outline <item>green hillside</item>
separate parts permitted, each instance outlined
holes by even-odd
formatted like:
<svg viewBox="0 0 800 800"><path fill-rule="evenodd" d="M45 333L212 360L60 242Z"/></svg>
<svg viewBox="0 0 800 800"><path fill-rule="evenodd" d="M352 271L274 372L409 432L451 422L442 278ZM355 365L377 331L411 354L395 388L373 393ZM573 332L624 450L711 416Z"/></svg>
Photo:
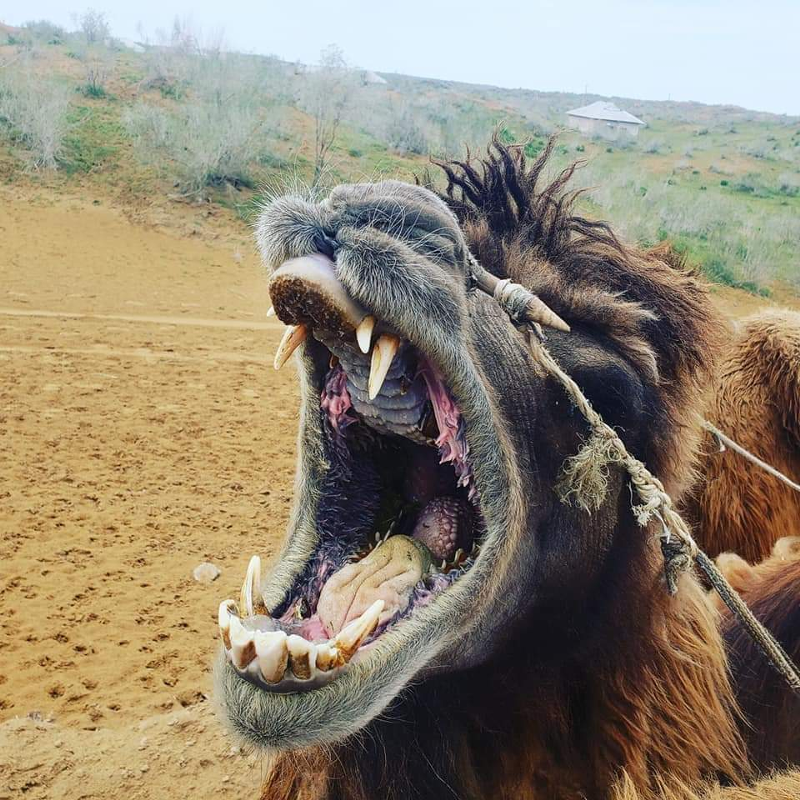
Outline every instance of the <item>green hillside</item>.
<svg viewBox="0 0 800 800"><path fill-rule="evenodd" d="M44 22L18 29L0 28L0 181L62 186L91 182L127 203L159 195L184 203L210 202L227 206L247 221L262 190L276 191L294 183L323 185L390 175L408 178L425 170L430 157L463 157L466 147L479 152L496 130L503 141L525 143L527 154L536 155L550 134L559 133L554 170L578 158L587 161L576 182L592 189L581 201L591 215L608 219L628 238L648 243L670 239L718 281L763 292L777 282L800 285L800 119L750 111L736 107L612 98L616 103L647 122L637 141L621 146L563 130L566 110L601 98L594 96L506 89L398 75L369 73L345 68L336 51L325 54L323 69L314 70L276 60L201 47L177 27L169 41L140 48L90 33L68 33ZM331 146L320 162L317 144L333 125Z"/></svg>

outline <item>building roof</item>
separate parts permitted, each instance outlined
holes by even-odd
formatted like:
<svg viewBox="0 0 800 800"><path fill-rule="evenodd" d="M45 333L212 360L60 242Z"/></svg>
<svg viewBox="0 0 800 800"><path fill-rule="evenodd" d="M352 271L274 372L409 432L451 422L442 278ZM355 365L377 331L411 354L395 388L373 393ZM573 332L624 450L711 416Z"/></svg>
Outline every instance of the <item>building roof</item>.
<svg viewBox="0 0 800 800"><path fill-rule="evenodd" d="M369 84L387 84L388 82L382 77L375 72L369 70L365 70L362 74L362 79L364 83Z"/></svg>
<svg viewBox="0 0 800 800"><path fill-rule="evenodd" d="M568 115L585 118L628 123L640 125L644 125L644 122L628 112L618 108L615 104L607 101L597 101L586 106L566 112Z"/></svg>

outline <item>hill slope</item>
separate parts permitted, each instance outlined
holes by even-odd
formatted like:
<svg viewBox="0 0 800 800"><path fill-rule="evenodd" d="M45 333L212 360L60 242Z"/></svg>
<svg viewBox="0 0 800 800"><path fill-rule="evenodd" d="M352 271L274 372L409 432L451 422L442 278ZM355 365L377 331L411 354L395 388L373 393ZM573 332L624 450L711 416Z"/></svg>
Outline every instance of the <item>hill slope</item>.
<svg viewBox="0 0 800 800"><path fill-rule="evenodd" d="M712 279L756 290L779 281L798 283L797 244L800 240L800 119L723 106L614 98L618 104L648 122L637 141L624 145L589 139L563 128L565 111L599 97L501 88L383 73L386 84L369 83L357 70L312 70L270 58L202 51L177 41L139 53L116 44L89 44L75 34L55 34L49 30L9 33L11 44L0 46L0 179L49 185L101 185L129 206L148 202L155 196L192 201L212 200L248 219L259 188L312 180L315 173L315 129L320 116L342 113L322 176L322 183L369 179L388 174L408 178L427 169L429 157L463 157L465 146L480 151L495 131L505 142L521 141L531 157L543 147L546 136L561 131L554 169L579 158L588 162L576 181L594 190L583 199L590 214L609 219L629 238L648 243L669 239L702 264ZM57 172L21 170L36 159L37 141L25 128L26 121L48 97L51 103L50 120L63 116L63 131L52 160Z"/></svg>

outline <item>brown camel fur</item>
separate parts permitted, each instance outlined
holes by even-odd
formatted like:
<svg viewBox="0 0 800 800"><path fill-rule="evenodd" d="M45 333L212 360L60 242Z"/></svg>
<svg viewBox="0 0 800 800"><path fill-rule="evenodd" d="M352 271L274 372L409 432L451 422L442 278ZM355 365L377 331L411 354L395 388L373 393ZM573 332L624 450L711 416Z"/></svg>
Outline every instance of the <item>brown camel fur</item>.
<svg viewBox="0 0 800 800"><path fill-rule="evenodd" d="M459 669L446 659L406 683L383 711L335 741L282 750L264 784L263 800L402 800L406 798L532 800L749 800L754 796L784 800L799 782L796 774L765 782L758 790L741 788L785 758L785 737L771 750L766 733L787 724L773 707L762 742L744 738L725 647L735 654L733 680L746 699L756 696L755 682L769 689L768 667L730 623L722 640L718 613L693 575L684 573L675 598L665 591L655 526L643 531L632 514L630 489L620 473L611 470L606 503L594 514L559 503L553 491L565 459L579 450L588 430L558 387L537 372L519 338L495 303L432 270L439 298L452 295L467 308L471 332L466 347L496 399L495 413L506 421L519 468L509 503L515 511L501 544L513 570L497 555L492 576L477 591L481 604L514 609L506 624L467 635L489 639L479 659ZM574 167L545 187L540 184L553 145L528 169L521 150L496 145L483 161L442 165L450 182L443 196L484 268L528 286L572 326L571 334L547 333L547 346L636 455L643 458L677 500L692 479L705 393L723 330L700 280L656 256L621 244L607 226L584 219L571 210L575 195L565 189ZM262 697L228 670L217 677L233 724L257 742L265 730L283 747L273 713L253 714L258 707L280 712L300 706L290 697ZM369 289L350 276L364 304L373 308L399 271ZM324 228L303 216L305 236L336 236L335 224ZM764 607L775 602L786 617L795 597L788 593L777 599L762 597Z"/></svg>
<svg viewBox="0 0 800 800"><path fill-rule="evenodd" d="M507 677L485 697L474 696L471 705L464 699L453 707L449 698L466 698L473 687L491 679L500 666L492 664L474 674L452 674L412 691L421 702L411 711L397 712L371 726L370 734L345 747L280 755L264 786L263 800L371 800L376 797L434 797L447 786L433 784L421 795L413 772L419 759L430 759L448 785L447 774L459 775L450 797L530 800L614 797L608 792L622 764L642 800L659 799L657 776L662 776L664 785L697 785L702 776L720 771L735 780L747 773L747 758L735 725L735 711L715 616L698 586L688 578L678 600L652 603L651 618L620 633L616 657L593 667L560 663L543 670L532 653L521 662L520 674L532 677L523 688Z"/></svg>
<svg viewBox="0 0 800 800"><path fill-rule="evenodd" d="M800 479L800 314L784 310L767 310L742 320L721 361L712 404L707 412L709 420L736 442L792 479ZM766 559L776 539L800 533L800 494L730 450L720 453L713 437L707 436L703 446L704 455L697 487L687 505L689 516L695 519L698 541L711 556L731 550L752 564Z"/></svg>
<svg viewBox="0 0 800 800"><path fill-rule="evenodd" d="M664 787L657 800L797 800L800 796L800 772L794 771L765 778L752 786L744 787L734 787L711 784L698 789L686 786ZM624 776L615 789L612 800L644 800L629 777Z"/></svg>
<svg viewBox="0 0 800 800"><path fill-rule="evenodd" d="M756 764L797 763L800 758L800 698L787 688L782 678L771 670L760 669L758 663L760 655L752 642L735 622L716 596L711 599L722 611L723 630L740 705L748 724L743 730L752 759ZM717 557L718 565L733 586L737 589L756 615L778 639L796 664L800 656L800 537L784 537L775 544L771 556L755 567L734 554L724 553Z"/></svg>

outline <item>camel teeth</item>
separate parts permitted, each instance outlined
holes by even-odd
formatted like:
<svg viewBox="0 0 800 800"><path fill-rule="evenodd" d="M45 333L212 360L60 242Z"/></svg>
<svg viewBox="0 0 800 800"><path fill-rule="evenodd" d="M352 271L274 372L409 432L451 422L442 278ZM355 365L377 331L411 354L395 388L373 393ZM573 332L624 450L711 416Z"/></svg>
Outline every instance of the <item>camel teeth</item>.
<svg viewBox="0 0 800 800"><path fill-rule="evenodd" d="M294 634L288 636L287 643L289 656L288 657L288 668L293 674L297 678L301 680L307 680L313 677L316 672L316 661L317 649L315 645L302 637Z"/></svg>
<svg viewBox="0 0 800 800"><path fill-rule="evenodd" d="M261 562L259 556L253 555L249 563L240 596L240 606L244 617L260 614L268 615L268 611L261 596Z"/></svg>
<svg viewBox="0 0 800 800"><path fill-rule="evenodd" d="M253 636L254 632L249 630L245 629L238 617L230 616L230 639L231 643L230 654L232 662L239 670L245 670L256 656L255 642Z"/></svg>
<svg viewBox="0 0 800 800"><path fill-rule="evenodd" d="M454 555L452 561L452 563L457 564L459 563L459 559L463 557L465 553L463 549L459 548Z"/></svg>
<svg viewBox="0 0 800 800"><path fill-rule="evenodd" d="M229 599L220 603L218 614L218 620L221 638L227 651L231 649L230 627L232 615L238 615L238 611L235 601Z"/></svg>
<svg viewBox="0 0 800 800"><path fill-rule="evenodd" d="M280 343L274 359L274 368L279 371L298 346L304 342L308 334L307 325L301 324L296 326L288 326Z"/></svg>
<svg viewBox="0 0 800 800"><path fill-rule="evenodd" d="M341 652L335 647L328 642L316 644L316 669L322 672L328 672L344 664L345 660Z"/></svg>
<svg viewBox="0 0 800 800"><path fill-rule="evenodd" d="M373 349L368 386L368 396L371 401L377 396L391 367L392 362L400 346L400 338L391 334L382 334L377 340Z"/></svg>
<svg viewBox="0 0 800 800"><path fill-rule="evenodd" d="M267 317L271 317L276 315L275 311L274 306L271 305L268 310L266 314Z"/></svg>
<svg viewBox="0 0 800 800"><path fill-rule="evenodd" d="M372 335L376 322L375 317L371 315L366 315L356 328L356 339L360 349L363 354L369 353L372 341Z"/></svg>
<svg viewBox="0 0 800 800"><path fill-rule="evenodd" d="M259 670L265 681L271 684L277 683L283 678L287 668L289 655L287 640L287 634L283 631L277 631L265 632L257 631L254 638Z"/></svg>
<svg viewBox="0 0 800 800"><path fill-rule="evenodd" d="M361 645L377 627L385 604L383 600L379 599L374 602L362 615L342 628L333 641L336 648L343 655L345 662L349 661Z"/></svg>

